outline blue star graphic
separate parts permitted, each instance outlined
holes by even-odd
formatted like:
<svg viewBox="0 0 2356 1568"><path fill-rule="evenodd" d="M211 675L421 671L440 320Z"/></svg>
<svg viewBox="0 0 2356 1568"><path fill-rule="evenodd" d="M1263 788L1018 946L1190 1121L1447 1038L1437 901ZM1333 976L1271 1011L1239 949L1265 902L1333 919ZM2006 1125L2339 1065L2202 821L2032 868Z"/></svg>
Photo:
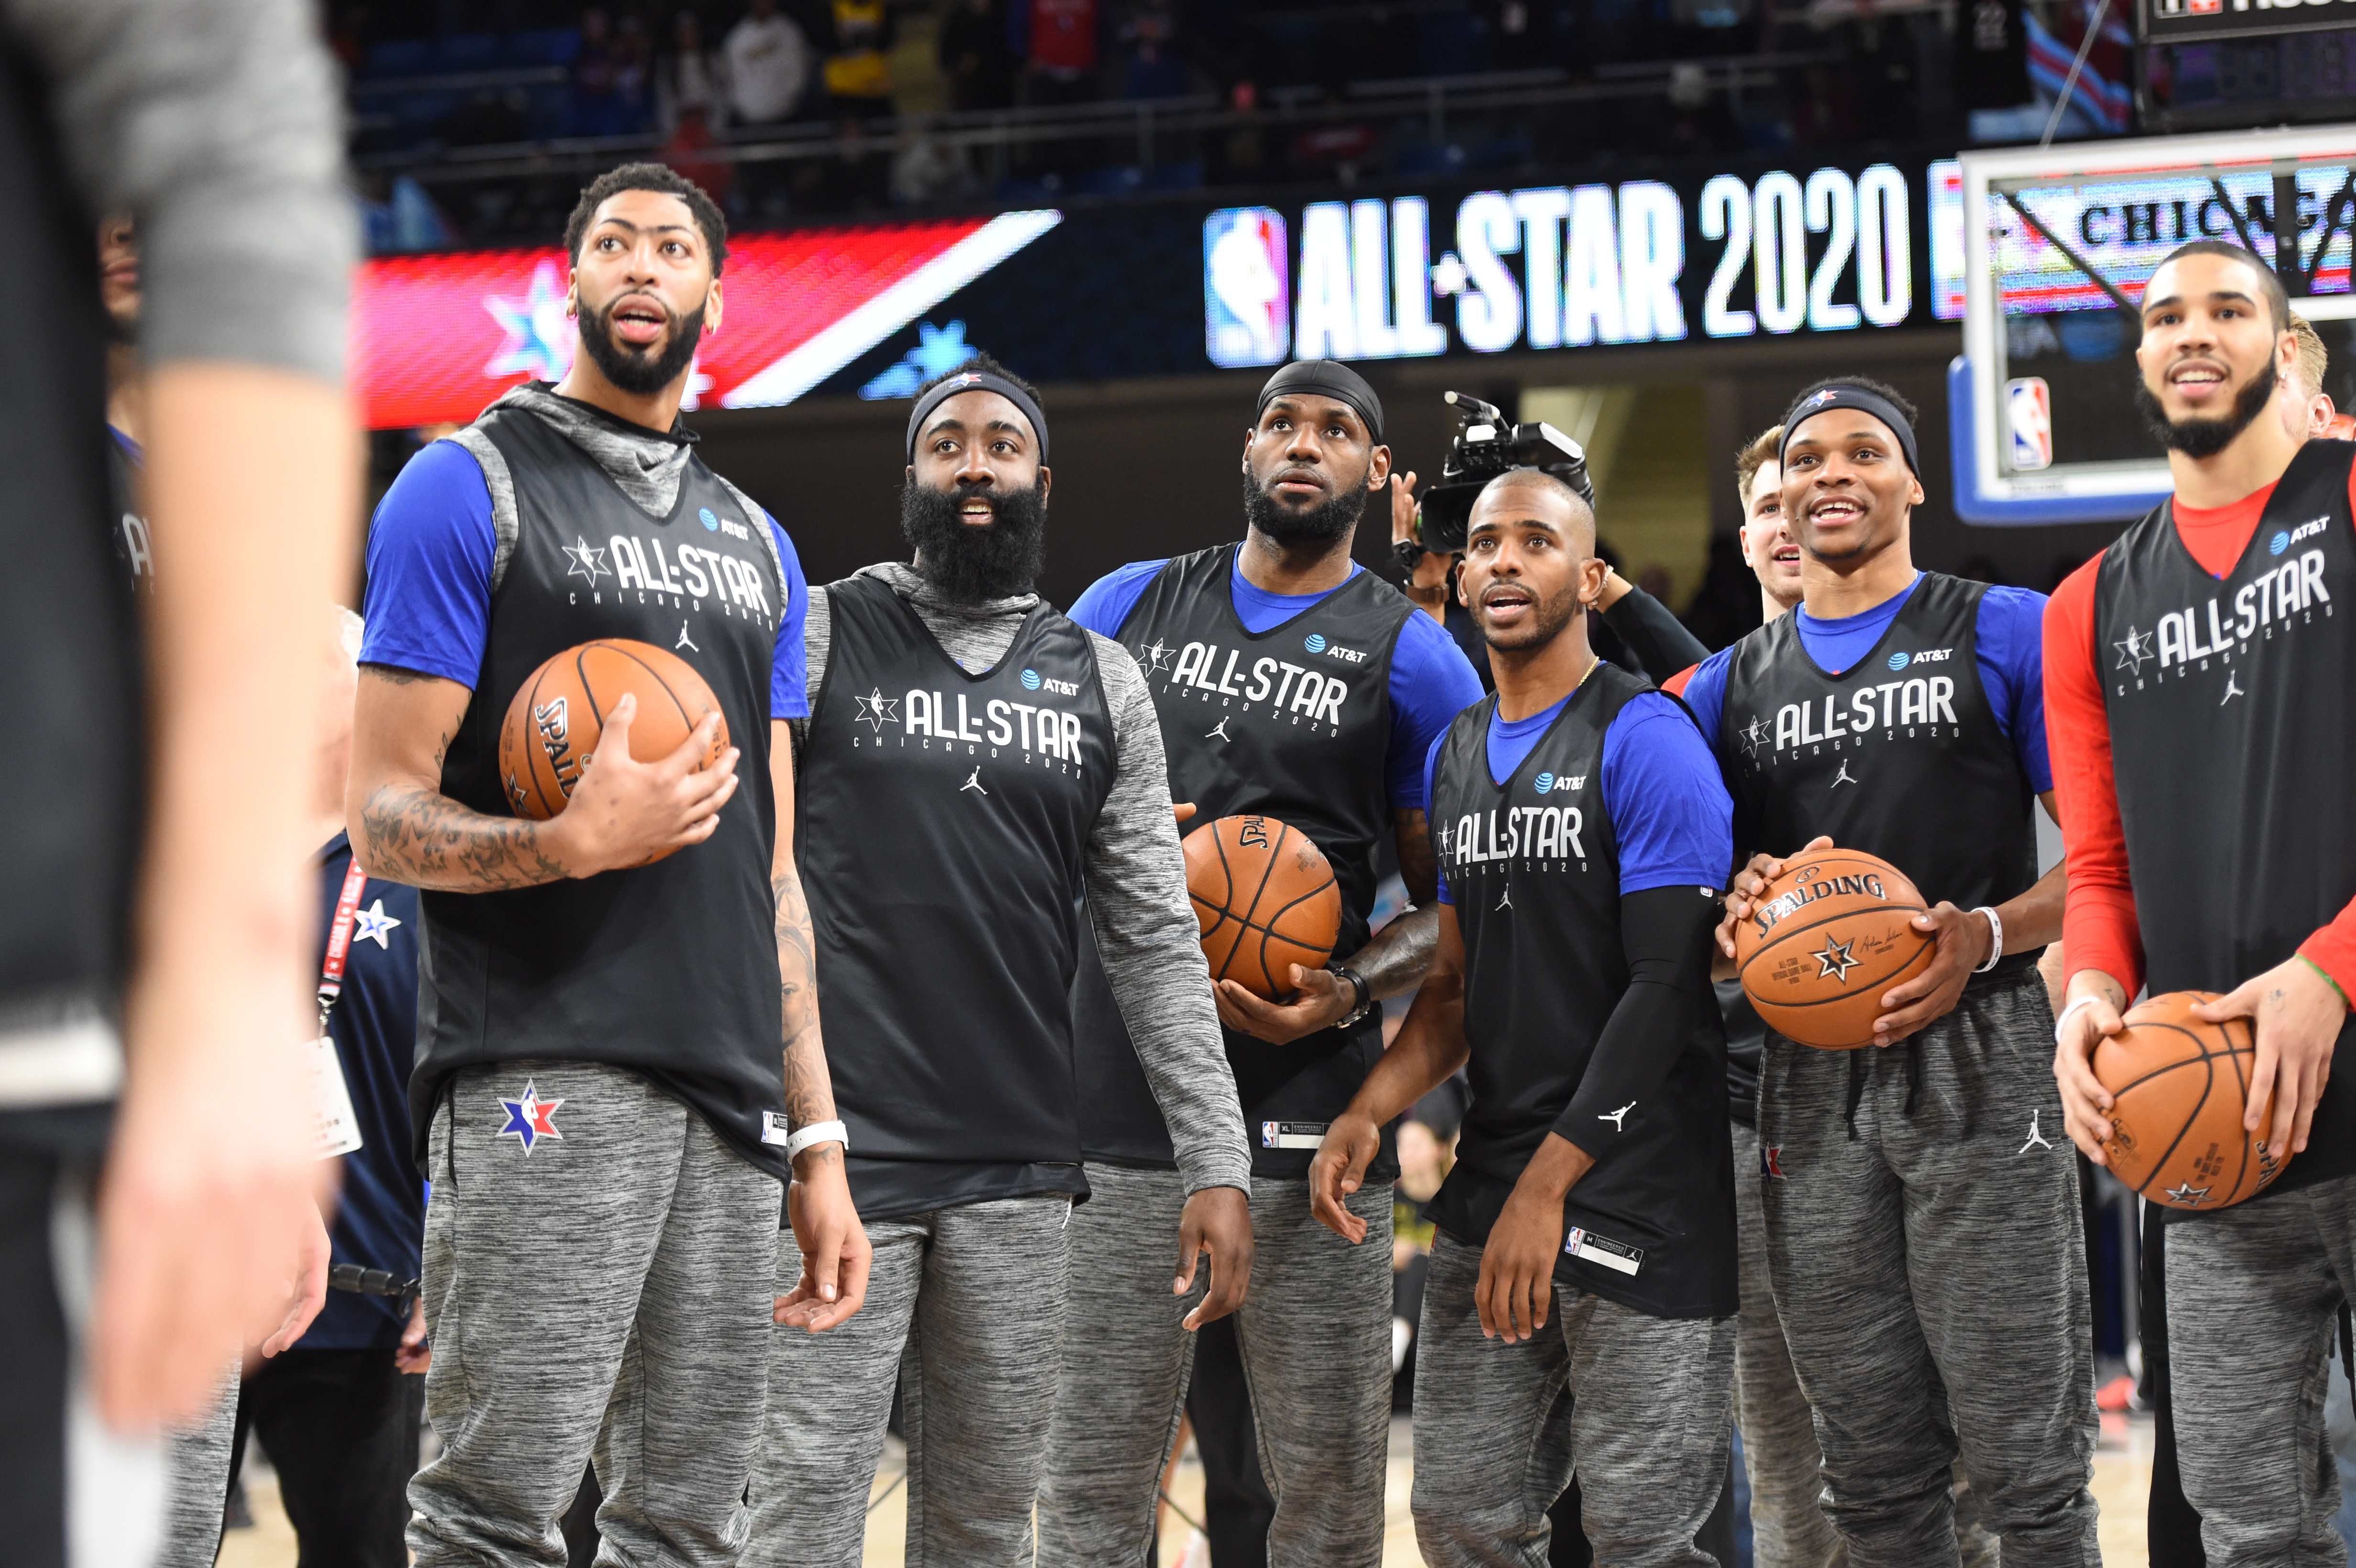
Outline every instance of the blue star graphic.
<svg viewBox="0 0 2356 1568"><path fill-rule="evenodd" d="M372 940L383 950L389 951L388 933L404 923L400 919L387 915L383 910L382 900L379 897L368 910L354 912L352 941Z"/></svg>
<svg viewBox="0 0 2356 1568"><path fill-rule="evenodd" d="M546 381L560 381L569 369L573 355L572 334L565 313L565 292L553 261L542 260L535 269L526 296L521 300L498 295L487 295L483 303L508 337L500 351L485 368L487 375L500 379L519 372Z"/></svg>
<svg viewBox="0 0 2356 1568"><path fill-rule="evenodd" d="M543 1137L562 1140L563 1134L553 1125L552 1115L563 1100L542 1101L538 1097L535 1084L529 1080L521 1096L515 1099L500 1097L499 1102L507 1119L495 1136L518 1136L526 1154L532 1152L537 1141Z"/></svg>
<svg viewBox="0 0 2356 1568"><path fill-rule="evenodd" d="M861 387L859 396L866 400L882 400L914 396L918 387L974 357L979 351L965 341L966 325L962 320L953 320L945 327L936 327L929 323L918 323L919 343L898 362Z"/></svg>

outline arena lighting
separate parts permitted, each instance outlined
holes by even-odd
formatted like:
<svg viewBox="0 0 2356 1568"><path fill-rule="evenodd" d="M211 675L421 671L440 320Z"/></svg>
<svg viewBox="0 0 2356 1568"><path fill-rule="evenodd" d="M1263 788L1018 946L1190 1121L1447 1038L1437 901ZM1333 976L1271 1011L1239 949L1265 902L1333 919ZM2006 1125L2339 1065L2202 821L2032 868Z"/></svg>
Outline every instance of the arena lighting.
<svg viewBox="0 0 2356 1568"><path fill-rule="evenodd" d="M733 239L723 277L724 330L709 339L697 359L687 406L758 407L792 401L1056 226L1063 216L1055 210L1023 210L995 216L811 229ZM574 325L564 315L566 257L555 248L382 258L365 262L356 275L350 333L350 379L369 427L380 429L469 421L503 390L528 378L558 380L569 367L575 346Z"/></svg>

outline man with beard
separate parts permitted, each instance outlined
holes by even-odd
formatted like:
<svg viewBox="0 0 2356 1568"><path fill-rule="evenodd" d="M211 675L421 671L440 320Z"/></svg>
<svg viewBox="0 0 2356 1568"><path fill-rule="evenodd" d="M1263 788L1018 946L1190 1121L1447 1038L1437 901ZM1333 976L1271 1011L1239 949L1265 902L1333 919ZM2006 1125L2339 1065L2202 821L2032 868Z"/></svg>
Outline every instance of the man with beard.
<svg viewBox="0 0 2356 1568"><path fill-rule="evenodd" d="M1913 925L1937 944L1925 973L1884 993L1871 1048L1820 1051L1767 1031L1758 1087L1757 1130L1769 1273L1794 1368L1814 1410L1828 1513L1855 1568L1957 1563L1952 1469L1959 1450L2007 1566L2098 1563L2090 1472L2094 1431L2088 1296L2075 1163L2052 1136L2061 1106L2035 1062L2052 1018L2035 954L2060 933L2062 869L2038 879L2031 810L2050 792L2041 699L2040 596L1914 570L1910 512L1923 499L1910 406L1886 386L1846 377L1804 389L1783 422L1781 513L1802 550L1802 603L1701 665L1684 695L1723 762L1736 801L1736 847L1751 859L1735 880L1719 940L1730 976L1732 922L1750 917L1759 891L1805 850L1836 844L1890 860L1934 903Z"/></svg>
<svg viewBox="0 0 2356 1568"><path fill-rule="evenodd" d="M1211 1253L1197 1323L1234 1310L1252 1267L1248 1157L1183 873L1152 701L1130 655L1047 607L1031 589L1044 554L1050 433L1035 391L984 356L921 389L909 420L902 524L916 560L874 565L812 594L806 640L813 709L802 748L799 840L824 985L821 1011L848 1140L850 1181L875 1249L867 1309L847 1329L819 1339L783 1333L772 1339L768 1414L745 1562L765 1568L851 1568L861 1562L868 1502L897 1381L907 1445L907 1560L1006 1568L1033 1561L1033 1516L1065 1328L1067 1247L1095 1182L1084 1171L1069 994L1086 921L1141 1072L1171 1127L1185 1200L1143 1238L1184 1293Z"/></svg>
<svg viewBox="0 0 2356 1568"><path fill-rule="evenodd" d="M420 452L384 497L369 537L366 627L347 820L363 869L423 889L419 1040L410 1091L413 1149L432 1182L423 1247L424 1310L435 1348L425 1396L444 1451L411 1482L409 1542L419 1564L542 1563L592 1457L605 1498L595 1521L609 1552L639 1562L733 1563L762 1418L760 1363L770 1332L780 1181L811 1279L776 1316L815 1333L857 1311L867 1254L847 1189L815 1001L809 927L793 858L794 792L784 723L803 715L800 623L808 599L789 540L766 515L701 462L677 415L699 336L720 325L725 224L708 195L668 168L631 164L584 190L565 234L582 351L561 383L519 386L454 438ZM639 763L628 749L636 699L621 698L565 809L543 822L512 816L496 762L501 720L521 683L548 657L598 636L671 648L710 683L734 743L712 767L698 767L719 719L708 718L668 757Z"/></svg>
<svg viewBox="0 0 2356 1568"><path fill-rule="evenodd" d="M1491 650L1498 692L1459 717L1429 753L1429 810L1440 872L1438 956L1396 1040L1326 1135L1310 1177L1315 1215L1352 1244L1371 1229L1349 1206L1381 1144L1380 1127L1462 1066L1469 1069L1471 1095L1455 1168L1426 1211L1437 1225L1419 1347L1414 1516L1423 1560L1447 1568L1539 1563L1549 1552L1548 1510L1577 1469L1592 1560L1619 1568L1709 1568L1695 1539L1726 1479L1737 1288L1723 1038L1707 985L1719 890L1731 865L1730 802L1708 749L1680 706L1592 653L1586 633L1605 578L1590 507L1557 477L1519 470L1490 482L1470 515L1462 587Z"/></svg>
<svg viewBox="0 0 2356 1568"><path fill-rule="evenodd" d="M2045 618L2047 676L2056 781L2068 825L2067 982L2055 1060L2069 1133L2091 1161L2105 1164L2113 1098L2093 1076L2088 1058L2139 988L2222 992L2199 1016L2251 1019L2257 1050L2244 1125L2282 1172L2258 1198L2216 1211L2189 1182L2147 1209L2147 1300L2145 1345L2163 1395L2154 1481L2154 1563L2319 1564L2343 1562L2319 1379L2356 1271L2356 1088L2333 1070L2336 1047L2351 1043L2348 995L2356 985L2356 801L2347 784L2356 731L2356 652L2343 611L2356 591L2356 446L2295 434L2276 414L2277 384L2297 375L2297 346L2281 283L2258 257L2236 246L2206 240L2179 247L2154 272L2143 294L2137 401L2167 449L2176 493L2058 588ZM2199 1520L2159 1513L2172 1469Z"/></svg>
<svg viewBox="0 0 2356 1568"><path fill-rule="evenodd" d="M1246 536L1240 544L1120 568L1081 595L1073 618L1128 647L1152 689L1173 799L1194 804L1198 824L1248 812L1281 818L1324 851L1342 892L1343 925L1331 968L1294 971L1292 997L1271 1002L1223 980L1215 995L1251 1149L1257 1285L1233 1326L1275 1513L1266 1537L1267 1561L1285 1568L1354 1568L1380 1561L1391 1361L1392 1280L1387 1250L1341 1245L1308 1212L1309 1158L1382 1050L1377 998L1412 990L1430 963L1439 921L1419 768L1433 739L1482 693L1477 677L1442 626L1350 558L1360 514L1390 476L1379 399L1348 367L1321 359L1286 365L1267 380L1241 457ZM1074 1219L1071 1316L1041 1505L1043 1564L1140 1563L1151 1550L1157 1481L1186 1395L1197 1314L1173 1300L1166 1252L1151 1243L1187 1205L1193 1184L1173 1168L1173 1138L1092 960L1075 996L1076 1043L1092 1203ZM1377 840L1393 835L1408 891L1420 904L1369 941ZM1387 1230L1397 1164L1387 1133L1351 1211Z"/></svg>

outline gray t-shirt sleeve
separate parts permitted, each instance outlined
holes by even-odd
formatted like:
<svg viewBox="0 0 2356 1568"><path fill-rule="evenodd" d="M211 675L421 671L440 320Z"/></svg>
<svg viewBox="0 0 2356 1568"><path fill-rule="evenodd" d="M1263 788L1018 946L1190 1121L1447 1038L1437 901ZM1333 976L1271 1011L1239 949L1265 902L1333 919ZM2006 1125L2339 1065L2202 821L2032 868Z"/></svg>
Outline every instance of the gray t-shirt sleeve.
<svg viewBox="0 0 2356 1568"><path fill-rule="evenodd" d="M1217 1185L1249 1190L1250 1157L1238 1101L1184 880L1160 728L1146 683L1130 655L1116 642L1090 633L1115 731L1116 774L1087 845L1084 876L1091 920L1108 978L1172 1137L1176 1160L1189 1193Z"/></svg>
<svg viewBox="0 0 2356 1568"><path fill-rule="evenodd" d="M7 27L46 79L67 170L93 213L129 210L137 227L142 267L142 358L150 368L178 361L217 361L284 368L341 384L348 278L357 251L356 213L343 180L342 116L336 73L306 0L0 0Z"/></svg>

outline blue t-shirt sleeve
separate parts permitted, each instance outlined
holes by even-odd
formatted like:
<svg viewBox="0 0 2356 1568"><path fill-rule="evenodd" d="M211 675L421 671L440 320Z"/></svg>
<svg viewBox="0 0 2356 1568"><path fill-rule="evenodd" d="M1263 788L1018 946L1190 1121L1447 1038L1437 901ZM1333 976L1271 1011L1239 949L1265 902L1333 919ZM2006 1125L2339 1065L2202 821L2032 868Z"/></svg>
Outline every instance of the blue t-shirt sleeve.
<svg viewBox="0 0 2356 1568"><path fill-rule="evenodd" d="M2024 589L1991 586L1983 595L1976 622L1976 662L1987 696L2001 728L2013 742L2035 792L2041 795L2053 789L2045 724L2042 670L2042 629L2046 595Z"/></svg>
<svg viewBox="0 0 2356 1568"><path fill-rule="evenodd" d="M477 459L462 446L438 440L418 451L395 478L373 516L366 548L365 632L359 659L446 678L472 688L479 677L486 645L496 544L490 495Z"/></svg>
<svg viewBox="0 0 2356 1568"><path fill-rule="evenodd" d="M772 720L806 719L809 713L807 688L807 652L803 633L809 604L809 590L797 552L787 534L772 516L763 514L776 542L785 584L785 609L776 632L772 670L771 711Z"/></svg>
<svg viewBox="0 0 2356 1568"><path fill-rule="evenodd" d="M1717 749L1731 651L1730 647L1708 656L1697 668L1685 688L1681 697L1697 722L1706 749L1714 753Z"/></svg>
<svg viewBox="0 0 2356 1568"><path fill-rule="evenodd" d="M1733 869L1732 804L1709 746L1671 699L1655 692L1633 698L1614 719L1604 739L1601 787L1617 846L1622 895L1680 883L1719 890Z"/></svg>
<svg viewBox="0 0 2356 1568"><path fill-rule="evenodd" d="M1440 754L1447 734L1445 728L1429 744L1421 768L1421 800L1428 822L1431 815L1432 786ZM1453 903L1442 868L1437 875L1437 899L1440 903Z"/></svg>
<svg viewBox="0 0 2356 1568"><path fill-rule="evenodd" d="M1395 644L1389 683L1392 727L1387 759L1388 788L1394 809L1428 809L1430 763L1439 739L1444 736L1456 716L1485 696L1479 679L1461 648L1440 624L1419 611L1410 615Z"/></svg>
<svg viewBox="0 0 2356 1568"><path fill-rule="evenodd" d="M1119 629L1155 575L1167 564L1166 559L1127 564L1092 583L1071 606L1066 617L1086 629L1118 641Z"/></svg>

